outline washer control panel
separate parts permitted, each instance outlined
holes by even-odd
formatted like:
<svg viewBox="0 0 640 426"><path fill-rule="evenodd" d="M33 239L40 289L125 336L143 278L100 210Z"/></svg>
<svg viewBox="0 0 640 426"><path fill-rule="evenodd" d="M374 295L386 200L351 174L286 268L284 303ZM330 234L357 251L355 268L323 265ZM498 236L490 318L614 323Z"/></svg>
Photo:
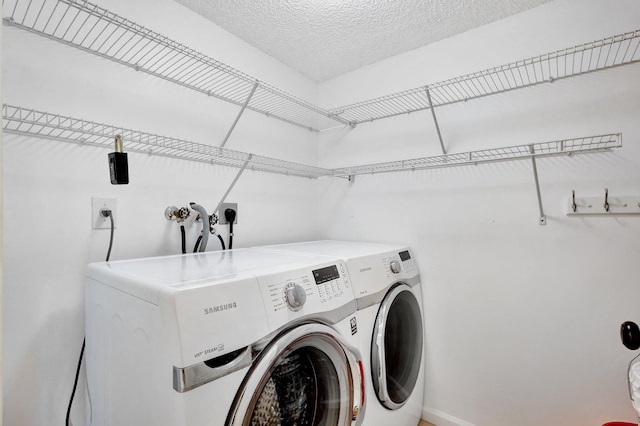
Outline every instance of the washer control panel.
<svg viewBox="0 0 640 426"><path fill-rule="evenodd" d="M350 284L346 274L346 270L343 264L340 264L340 272L337 265L332 265L318 269L312 270L313 277L321 302L324 303L335 297L340 297L349 288Z"/></svg>
<svg viewBox="0 0 640 426"><path fill-rule="evenodd" d="M345 264L341 262L321 264L317 267L306 268L271 274L258 278L260 289L262 294L270 324L275 327L300 316L331 311L349 303L355 303Z"/></svg>
<svg viewBox="0 0 640 426"><path fill-rule="evenodd" d="M302 286L297 284L293 282L286 283L284 290L284 297L285 301L290 309L295 312L301 309L306 301L306 291Z"/></svg>

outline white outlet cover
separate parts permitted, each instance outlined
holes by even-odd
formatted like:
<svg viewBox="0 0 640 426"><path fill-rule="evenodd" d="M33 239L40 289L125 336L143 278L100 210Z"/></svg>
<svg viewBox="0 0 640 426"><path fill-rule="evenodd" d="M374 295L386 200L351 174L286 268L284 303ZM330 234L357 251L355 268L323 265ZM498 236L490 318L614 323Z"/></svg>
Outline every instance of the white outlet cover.
<svg viewBox="0 0 640 426"><path fill-rule="evenodd" d="M91 217L92 223L92 229L110 229L111 225L109 217L105 217L100 214L100 211L104 208L111 210L114 221L114 229L117 224L117 209L116 211L117 204L115 198L102 198L92 197Z"/></svg>

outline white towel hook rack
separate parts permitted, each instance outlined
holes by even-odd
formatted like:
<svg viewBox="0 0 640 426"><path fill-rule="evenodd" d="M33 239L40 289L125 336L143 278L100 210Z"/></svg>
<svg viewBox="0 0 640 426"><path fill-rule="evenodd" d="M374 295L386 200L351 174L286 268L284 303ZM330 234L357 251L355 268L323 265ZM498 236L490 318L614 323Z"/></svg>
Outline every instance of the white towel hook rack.
<svg viewBox="0 0 640 426"><path fill-rule="evenodd" d="M604 196L598 195L579 197L575 197L575 190L573 190L567 204L567 216L599 216L640 215L640 195L611 195L606 187L604 191Z"/></svg>

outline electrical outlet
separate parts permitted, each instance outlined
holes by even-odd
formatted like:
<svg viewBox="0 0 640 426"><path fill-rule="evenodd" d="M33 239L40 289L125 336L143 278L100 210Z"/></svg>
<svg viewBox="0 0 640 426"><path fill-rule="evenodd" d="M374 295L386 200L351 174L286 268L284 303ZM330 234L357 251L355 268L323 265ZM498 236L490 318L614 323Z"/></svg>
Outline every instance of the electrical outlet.
<svg viewBox="0 0 640 426"><path fill-rule="evenodd" d="M114 221L114 228L115 228L117 216L116 207L116 198L100 198L92 197L92 213L91 217L92 223L92 229L110 229L111 225L109 217L106 217L101 214L101 210L105 208L111 210Z"/></svg>
<svg viewBox="0 0 640 426"><path fill-rule="evenodd" d="M230 208L236 211L236 215L235 219L233 223L236 224L238 223L238 204L236 203L222 203L219 212L218 210L219 224L223 225L224 224L228 224L228 222L225 217L224 213L226 209Z"/></svg>

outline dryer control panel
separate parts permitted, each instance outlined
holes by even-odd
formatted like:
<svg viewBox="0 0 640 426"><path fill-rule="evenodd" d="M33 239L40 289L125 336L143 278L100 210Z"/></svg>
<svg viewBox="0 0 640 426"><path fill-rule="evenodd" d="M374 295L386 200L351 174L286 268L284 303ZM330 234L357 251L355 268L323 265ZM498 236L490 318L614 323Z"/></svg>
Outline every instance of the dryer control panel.
<svg viewBox="0 0 640 426"><path fill-rule="evenodd" d="M258 278L260 288L266 308L270 328L275 329L293 320L307 316L316 318L329 317L328 313L355 301L344 262L340 262L324 263L317 266L270 274Z"/></svg>
<svg viewBox="0 0 640 426"><path fill-rule="evenodd" d="M404 250L397 253L394 253L387 257L383 258L383 263L385 263L385 268L387 272L387 276L390 277L394 275L402 274L411 276L417 273L416 264L409 250Z"/></svg>
<svg viewBox="0 0 640 426"><path fill-rule="evenodd" d="M362 256L349 259L349 270L353 285L354 294L357 299L381 292L385 292L389 286L396 282L401 281L410 280L414 281L419 278L418 266L409 248L400 248L387 251L383 253Z"/></svg>

